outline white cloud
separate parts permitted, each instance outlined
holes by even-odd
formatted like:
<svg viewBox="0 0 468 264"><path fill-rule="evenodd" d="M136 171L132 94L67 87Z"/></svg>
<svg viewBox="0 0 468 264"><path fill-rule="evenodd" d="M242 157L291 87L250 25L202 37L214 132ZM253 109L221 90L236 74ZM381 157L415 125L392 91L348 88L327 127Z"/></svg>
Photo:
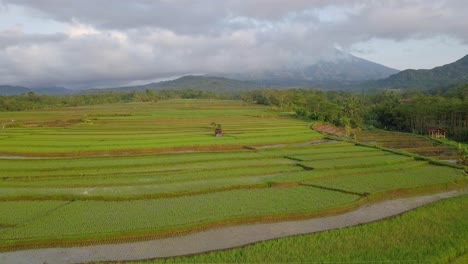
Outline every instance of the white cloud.
<svg viewBox="0 0 468 264"><path fill-rule="evenodd" d="M101 33L93 27L91 26L78 23L73 23L65 29L65 33L70 37L74 38L78 37L82 37L88 35L93 35Z"/></svg>

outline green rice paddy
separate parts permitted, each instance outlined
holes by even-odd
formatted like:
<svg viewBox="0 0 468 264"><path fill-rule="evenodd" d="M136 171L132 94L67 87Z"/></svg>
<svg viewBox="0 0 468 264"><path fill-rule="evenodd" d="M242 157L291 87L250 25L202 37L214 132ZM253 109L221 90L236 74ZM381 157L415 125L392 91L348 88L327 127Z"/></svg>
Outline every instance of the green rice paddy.
<svg viewBox="0 0 468 264"><path fill-rule="evenodd" d="M131 103L20 112L1 113L0 119L15 119L15 125L0 131L0 250L80 243L94 243L174 235L210 227L245 222L301 218L347 210L364 202L366 198L402 190L409 193L413 190L457 188L465 185L466 176L462 170L445 166L438 166L406 156L344 142L324 139L322 135L310 129L310 124L296 118L293 114L272 111L268 108L236 101L202 100L168 100L155 103ZM212 123L221 124L224 133L223 137L214 137Z"/></svg>

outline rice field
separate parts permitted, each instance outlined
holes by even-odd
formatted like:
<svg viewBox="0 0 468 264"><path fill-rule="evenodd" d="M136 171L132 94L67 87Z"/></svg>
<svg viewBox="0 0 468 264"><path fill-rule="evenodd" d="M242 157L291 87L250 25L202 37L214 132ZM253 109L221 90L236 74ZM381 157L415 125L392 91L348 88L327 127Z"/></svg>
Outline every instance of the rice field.
<svg viewBox="0 0 468 264"><path fill-rule="evenodd" d="M314 234L291 237L257 243L241 248L208 253L194 256L134 262L127 263L461 263L467 263L468 225L468 219L465 214L468 209L468 196L465 196L442 201L432 205L426 206L404 214L398 217L369 224Z"/></svg>
<svg viewBox="0 0 468 264"><path fill-rule="evenodd" d="M240 146L252 144L262 144L277 143L280 136L282 142L299 142L321 137L316 133L312 133L305 122L294 119L292 114L272 112L263 107L253 105L245 106L242 102L236 101L186 100L168 100L155 103L134 103L33 111L2 113L2 120L16 120L12 128L1 131L0 155L10 155L48 157L64 156L79 157L86 155L132 154L179 148L183 149L192 148L224 146ZM226 136L214 140L212 123L221 124Z"/></svg>
<svg viewBox="0 0 468 264"><path fill-rule="evenodd" d="M466 186L466 176L462 170L445 166L438 166L406 156L345 142L324 139L322 135L310 129L310 124L296 118L293 114L272 111L268 108L236 101L202 100L168 100L155 103L135 103L21 112L1 113L1 118L17 120L15 126L0 131L0 250L84 243L94 243L175 235L211 227L256 221L275 221L316 216L353 208L375 195L383 196L396 190L409 192L426 188L439 190ZM212 123L221 124L224 136L214 137Z"/></svg>
<svg viewBox="0 0 468 264"><path fill-rule="evenodd" d="M361 142L388 148L398 149L412 153L434 158L439 160L452 161L457 161L458 156L456 147L442 144L438 142L422 136L412 134L386 131L359 131L357 134L357 139Z"/></svg>

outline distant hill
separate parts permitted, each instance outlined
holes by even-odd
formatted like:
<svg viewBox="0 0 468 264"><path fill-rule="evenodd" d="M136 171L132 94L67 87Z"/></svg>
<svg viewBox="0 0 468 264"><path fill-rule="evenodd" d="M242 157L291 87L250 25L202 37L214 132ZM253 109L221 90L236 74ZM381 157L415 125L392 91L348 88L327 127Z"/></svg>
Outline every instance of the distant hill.
<svg viewBox="0 0 468 264"><path fill-rule="evenodd" d="M75 91L62 87L42 87L40 88L32 89L33 92L38 94L47 95L66 95L75 93Z"/></svg>
<svg viewBox="0 0 468 264"><path fill-rule="evenodd" d="M17 95L30 92L33 92L37 94L46 95L66 95L75 93L75 91L66 88L60 87L49 87L33 88L35 89L20 86L0 85L0 95Z"/></svg>
<svg viewBox="0 0 468 264"><path fill-rule="evenodd" d="M220 77L198 76L188 75L174 80L152 83L144 85L113 88L85 90L81 93L108 91L122 91L126 92L133 91L145 91L146 89L155 91L168 90L187 90L187 89L208 91L213 92L227 92L225 93L251 90L259 87L257 85L251 82L235 80Z"/></svg>
<svg viewBox="0 0 468 264"><path fill-rule="evenodd" d="M220 77L196 76L191 75L187 76L184 76L175 80L161 82L144 86L142 88L152 88L156 90L187 89L210 91L232 92L249 90L253 88L257 88L257 86L253 83L245 81L241 81Z"/></svg>
<svg viewBox="0 0 468 264"><path fill-rule="evenodd" d="M0 95L18 95L24 93L32 92L43 95L68 95L78 93L84 94L89 93L94 93L106 91L112 92L113 91L121 92L144 91L147 89L155 91L168 90L186 90L190 89L195 90L200 90L212 92L218 92L231 93L250 90L258 88L258 85L254 83L245 81L234 80L221 77L195 76L189 75L174 80L148 84L144 85L111 88L76 90L72 90L61 87L45 87L33 89L19 86L0 85Z"/></svg>
<svg viewBox="0 0 468 264"><path fill-rule="evenodd" d="M317 62L308 66L300 68L279 68L274 70L246 73L231 73L211 74L215 76L219 75L230 78L248 81L269 86L278 86L282 87L293 86L298 86L320 88L328 89L339 88L351 84L360 83L364 81L382 79L400 71L355 56L335 49L334 53L325 56Z"/></svg>
<svg viewBox="0 0 468 264"><path fill-rule="evenodd" d="M435 88L446 87L457 84L464 83L468 83L468 54L462 58L452 63L428 70L416 70L410 69L402 71L387 78L373 82L366 83L365 86L375 88L418 88L424 90L429 90Z"/></svg>
<svg viewBox="0 0 468 264"><path fill-rule="evenodd" d="M31 90L25 87L17 86L4 85L0 85L0 95L15 95L23 93L26 93L30 91Z"/></svg>

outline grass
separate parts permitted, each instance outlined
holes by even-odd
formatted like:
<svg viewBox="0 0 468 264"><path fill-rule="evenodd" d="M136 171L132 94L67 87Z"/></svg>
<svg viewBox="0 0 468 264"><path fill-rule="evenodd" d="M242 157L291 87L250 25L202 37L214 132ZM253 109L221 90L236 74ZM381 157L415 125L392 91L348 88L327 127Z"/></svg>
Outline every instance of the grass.
<svg viewBox="0 0 468 264"><path fill-rule="evenodd" d="M130 263L297 263L301 262L314 263L417 263L465 263L468 251L468 218L466 214L468 207L468 195L457 198L453 198L423 207L394 218L369 224L314 234L290 237L258 243L241 248L215 252L188 257L183 257L136 262Z"/></svg>

